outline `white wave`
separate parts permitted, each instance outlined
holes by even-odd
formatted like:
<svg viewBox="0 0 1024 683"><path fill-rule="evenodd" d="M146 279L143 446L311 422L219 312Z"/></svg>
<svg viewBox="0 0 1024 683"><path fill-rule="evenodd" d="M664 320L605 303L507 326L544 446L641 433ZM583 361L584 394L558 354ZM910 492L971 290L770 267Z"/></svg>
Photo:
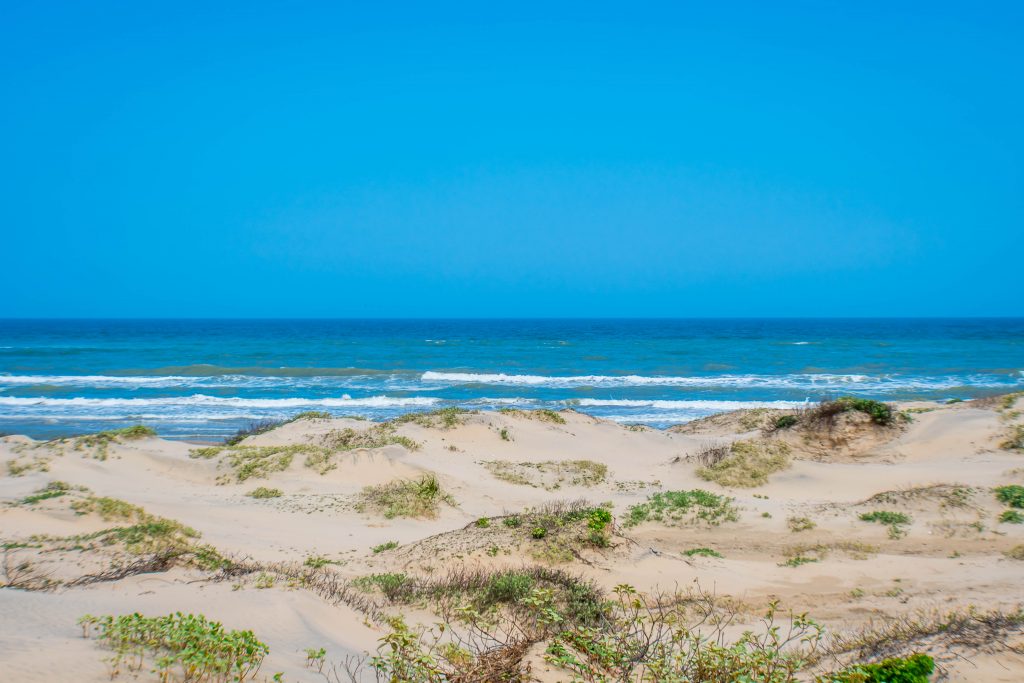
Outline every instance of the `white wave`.
<svg viewBox="0 0 1024 683"><path fill-rule="evenodd" d="M379 396L360 398L298 398L268 399L212 396L197 394L185 397L137 398L44 398L0 397L0 406L23 407L33 406L42 407L71 407L88 406L118 408L172 407L195 406L217 406L237 408L296 408L310 406L333 407L357 407L378 408L434 406L439 399L428 397L395 397Z"/></svg>
<svg viewBox="0 0 1024 683"><path fill-rule="evenodd" d="M943 389L961 386L994 387L1021 384L1019 380L982 375L931 377L920 377L893 375L872 376L860 374L801 373L784 375L729 375L697 376L645 376L633 375L615 376L599 375L565 376L521 375L427 371L420 377L423 382L448 383L466 383L564 388L587 386L623 387L628 386L671 386L713 388L826 389L845 388L864 391L872 390Z"/></svg>
<svg viewBox="0 0 1024 683"><path fill-rule="evenodd" d="M714 412L719 412L755 408L771 408L784 409L804 406L807 402L785 401L733 401L711 400L637 400L595 399L579 399L566 402L571 405L583 407L623 407L652 408L662 410L696 410Z"/></svg>

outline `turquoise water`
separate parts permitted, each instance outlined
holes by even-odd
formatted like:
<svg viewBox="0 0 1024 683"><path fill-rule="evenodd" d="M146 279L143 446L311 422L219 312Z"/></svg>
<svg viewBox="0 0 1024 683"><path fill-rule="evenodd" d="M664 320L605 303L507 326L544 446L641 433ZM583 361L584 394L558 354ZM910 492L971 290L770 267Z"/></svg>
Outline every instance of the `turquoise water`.
<svg viewBox="0 0 1024 683"><path fill-rule="evenodd" d="M1024 389L1024 319L926 320L402 320L213 321L207 320L118 321L0 321L0 431L48 438L144 422L171 438L219 438L256 419L285 416L307 409L377 418L453 405L486 410L502 406L575 408L601 417L662 427L732 408L762 405L792 405L845 393L882 399L965 398Z"/></svg>

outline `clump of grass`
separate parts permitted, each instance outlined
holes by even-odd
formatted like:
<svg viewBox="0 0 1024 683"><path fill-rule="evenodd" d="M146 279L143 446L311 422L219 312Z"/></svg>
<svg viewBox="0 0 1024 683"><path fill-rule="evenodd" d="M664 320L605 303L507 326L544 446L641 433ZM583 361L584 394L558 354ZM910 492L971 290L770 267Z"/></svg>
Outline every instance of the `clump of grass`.
<svg viewBox="0 0 1024 683"><path fill-rule="evenodd" d="M399 445L411 451L420 449L420 444L406 437L396 434L392 423L382 423L365 430L356 430L349 428L328 432L321 440L321 444L332 451L345 451L357 449L371 449L380 448L390 445Z"/></svg>
<svg viewBox="0 0 1024 683"><path fill-rule="evenodd" d="M806 564L820 562L819 558L810 557L801 555L797 555L792 557L791 557L779 565L794 568Z"/></svg>
<svg viewBox="0 0 1024 683"><path fill-rule="evenodd" d="M598 485L606 480L609 471L605 464L589 460L568 460L554 461L550 460L538 462L485 461L481 463L495 478L509 483L556 491L564 485L588 487Z"/></svg>
<svg viewBox="0 0 1024 683"><path fill-rule="evenodd" d="M766 484L770 474L780 471L789 466L789 446L782 441L745 440L733 442L729 449L729 455L707 466L698 469L696 474L707 481L712 481L726 487L740 487L751 488Z"/></svg>
<svg viewBox="0 0 1024 683"><path fill-rule="evenodd" d="M1005 554L1008 558L1016 560L1024 560L1024 545L1018 545L1005 552Z"/></svg>
<svg viewBox="0 0 1024 683"><path fill-rule="evenodd" d="M371 592L376 589L381 591L388 599L394 602L401 601L411 595L413 587L413 580L406 573L376 573L354 579L352 583L357 588L365 592Z"/></svg>
<svg viewBox="0 0 1024 683"><path fill-rule="evenodd" d="M71 489L70 485L64 482L59 481L49 482L46 487L22 499L19 504L28 505L33 505L45 500L60 497L66 495Z"/></svg>
<svg viewBox="0 0 1024 683"><path fill-rule="evenodd" d="M195 449L190 452L190 457L212 458L224 454L224 460L233 471L237 482L241 483L251 478L267 478L270 474L283 471L289 468L296 454L307 454L323 452L321 448L306 444L292 444L294 445L216 447Z"/></svg>
<svg viewBox="0 0 1024 683"><path fill-rule="evenodd" d="M1024 523L1024 516L1016 510L1010 509L1012 510L1006 510L1000 515L999 522L1004 523L1019 524Z"/></svg>
<svg viewBox="0 0 1024 683"><path fill-rule="evenodd" d="M399 543L396 541L389 541L372 547L371 549L374 554L378 554L399 547Z"/></svg>
<svg viewBox="0 0 1024 683"><path fill-rule="evenodd" d="M796 533L812 530L817 526L815 522L806 516L792 516L787 518L787 526L791 532Z"/></svg>
<svg viewBox="0 0 1024 683"><path fill-rule="evenodd" d="M905 526L910 524L912 520L909 515L901 512L887 511L875 511L863 513L858 517L863 521L874 522L889 526L889 534L892 539L900 538L905 535Z"/></svg>
<svg viewBox="0 0 1024 683"><path fill-rule="evenodd" d="M73 449L77 451L87 448L96 448L95 457L100 460L107 460L109 446L112 444L149 438L157 435L155 430L142 424L111 430L107 430L74 438Z"/></svg>
<svg viewBox="0 0 1024 683"><path fill-rule="evenodd" d="M381 513L385 518L406 517L423 517L432 518L437 516L441 501L454 506L454 499L443 491L435 475L425 474L415 480L399 480L375 486L365 487L360 495L359 510L372 509Z"/></svg>
<svg viewBox="0 0 1024 683"><path fill-rule="evenodd" d="M499 432L500 438L505 441L511 441L512 439L510 433L506 428L502 428Z"/></svg>
<svg viewBox="0 0 1024 683"><path fill-rule="evenodd" d="M297 414L290 419L289 422L294 422L304 420L329 420L333 418L332 414L328 412L311 410L312 411L304 411Z"/></svg>
<svg viewBox="0 0 1024 683"><path fill-rule="evenodd" d="M739 511L733 504L733 499L699 489L694 490L670 491L656 493L649 497L647 502L631 506L628 511L624 524L631 527L649 521L657 521L669 524L677 524L694 523L700 521L710 525L717 525L723 522L739 520Z"/></svg>
<svg viewBox="0 0 1024 683"><path fill-rule="evenodd" d="M498 412L503 414L557 424L566 424L564 417L556 411L548 409L525 410L505 407L499 408Z"/></svg>
<svg viewBox="0 0 1024 683"><path fill-rule="evenodd" d="M1006 440L1001 443L1000 448L1007 450L1011 450L1024 451L1024 425L1015 425L1010 428Z"/></svg>
<svg viewBox="0 0 1024 683"><path fill-rule="evenodd" d="M395 418L389 422L395 425L411 423L427 428L451 429L465 423L466 416L478 412L456 407L447 407L434 411L409 413Z"/></svg>
<svg viewBox="0 0 1024 683"><path fill-rule="evenodd" d="M150 665L161 680L177 679L176 671L180 671L181 680L221 682L254 680L264 658L269 652L269 647L257 639L251 631L228 631L218 622L208 620L202 615L183 614L179 612L165 617L150 618L137 613L129 615L97 617L86 615L79 619L85 638L95 631L97 640L113 651L110 661L112 679L124 668L135 675Z"/></svg>
<svg viewBox="0 0 1024 683"><path fill-rule="evenodd" d="M1024 486L1013 484L994 488L993 491L998 501L1013 508L1024 509Z"/></svg>
<svg viewBox="0 0 1024 683"><path fill-rule="evenodd" d="M694 548L682 552L683 555L689 557L700 556L707 557L722 558L723 556L718 552L710 548L702 547Z"/></svg>
<svg viewBox="0 0 1024 683"><path fill-rule="evenodd" d="M247 493L246 495L255 499L267 499L280 497L284 494L280 489L263 487L261 486Z"/></svg>

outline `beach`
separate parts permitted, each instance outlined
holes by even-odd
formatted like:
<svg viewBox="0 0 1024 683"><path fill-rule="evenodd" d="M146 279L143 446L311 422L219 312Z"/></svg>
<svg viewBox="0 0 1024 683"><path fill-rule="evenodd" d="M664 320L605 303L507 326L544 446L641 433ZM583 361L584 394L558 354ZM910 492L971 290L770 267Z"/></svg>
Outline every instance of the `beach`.
<svg viewBox="0 0 1024 683"><path fill-rule="evenodd" d="M572 410L436 411L380 422L310 413L223 446L168 440L141 429L46 441L11 435L0 439L0 525L8 587L0 591L0 662L9 681L109 681L111 650L77 624L83 615L200 613L230 629L250 629L270 648L255 680L325 680L376 680L368 668L346 679L342 664L375 652L400 614L410 627L447 621L457 629L453 605L440 593L416 597L414 588L463 571L489 577L511 572L542 578L557 570L609 597L624 583L646 595L699 592L733 611L726 635L736 638L776 602L779 615L808 614L825 629L819 658L811 658L802 676L889 654L929 653L946 681L1016 681L1024 667L1020 583L1024 570L1024 524L1012 524L1013 500L1000 487L1024 484L1020 445L1023 399L1013 394L970 401L902 401L882 415L867 401L815 412L815 407L745 409L661 429L603 419ZM525 680L570 681L573 675L552 661L550 634L524 648L518 666ZM951 630L935 626L950 615L1001 615ZM160 532L110 533L110 528L150 527L166 521ZM672 492L710 493L690 506ZM137 680L156 680L148 662ZM123 663L118 680L136 675ZM325 651L310 663L306 649ZM400 591L381 576L399 577ZM883 635L895 623L907 628Z"/></svg>

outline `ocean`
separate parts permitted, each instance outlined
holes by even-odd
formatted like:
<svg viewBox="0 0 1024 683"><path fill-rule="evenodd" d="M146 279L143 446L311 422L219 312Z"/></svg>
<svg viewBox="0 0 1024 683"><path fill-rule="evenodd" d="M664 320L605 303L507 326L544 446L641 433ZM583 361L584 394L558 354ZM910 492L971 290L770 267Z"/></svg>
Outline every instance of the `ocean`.
<svg viewBox="0 0 1024 683"><path fill-rule="evenodd" d="M49 438L145 423L167 438L217 440L256 420L285 417L307 409L379 419L407 412L454 406L485 410L503 407L574 409L614 421L664 427L740 407L787 406L848 394L885 400L970 398L1024 389L1024 319L795 319L680 320L0 320L0 432Z"/></svg>

